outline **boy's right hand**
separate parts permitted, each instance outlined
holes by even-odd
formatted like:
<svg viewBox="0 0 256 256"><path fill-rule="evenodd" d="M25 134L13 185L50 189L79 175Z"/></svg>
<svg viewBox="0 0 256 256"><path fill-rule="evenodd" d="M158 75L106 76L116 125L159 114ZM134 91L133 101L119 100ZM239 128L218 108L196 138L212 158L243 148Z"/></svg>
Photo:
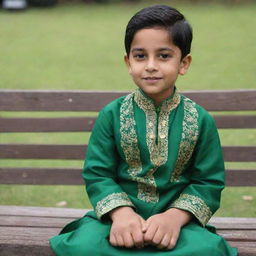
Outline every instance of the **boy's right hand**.
<svg viewBox="0 0 256 256"><path fill-rule="evenodd" d="M110 211L109 215L113 222L110 232L110 242L112 246L117 246L130 248L133 247L142 248L144 245L144 240L143 235L142 228L145 223L145 221L142 217L135 213L131 207L120 207Z"/></svg>

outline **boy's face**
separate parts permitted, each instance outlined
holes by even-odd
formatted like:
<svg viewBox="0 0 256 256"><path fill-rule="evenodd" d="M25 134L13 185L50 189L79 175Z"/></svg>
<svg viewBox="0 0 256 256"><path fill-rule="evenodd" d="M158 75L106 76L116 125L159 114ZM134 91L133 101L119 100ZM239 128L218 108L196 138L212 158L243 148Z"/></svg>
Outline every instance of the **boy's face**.
<svg viewBox="0 0 256 256"><path fill-rule="evenodd" d="M188 69L191 61L191 57L189 54L181 60L181 50L171 42L168 31L163 28L149 28L147 29L142 29L137 32L134 37L131 46L131 50L129 56L125 56L125 61L128 67L130 75L131 75L136 85L140 88L151 98L158 104L163 100L167 98L172 94L175 82L179 74L184 75Z"/></svg>

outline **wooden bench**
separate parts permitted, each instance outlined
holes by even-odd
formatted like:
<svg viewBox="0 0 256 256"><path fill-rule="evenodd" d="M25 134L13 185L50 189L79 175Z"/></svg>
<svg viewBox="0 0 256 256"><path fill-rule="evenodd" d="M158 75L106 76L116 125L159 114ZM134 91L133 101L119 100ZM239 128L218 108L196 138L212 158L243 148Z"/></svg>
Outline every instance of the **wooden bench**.
<svg viewBox="0 0 256 256"><path fill-rule="evenodd" d="M51 236L56 235L65 224L84 215L88 209L74 209L9 206L0 206L0 256L7 256L18 255L49 256L53 255L48 244L48 240ZM25 111L44 111L57 112L61 111L88 112L97 112L105 105L112 100L128 93L122 92L55 91L34 91L0 90L0 111L20 112ZM210 111L248 111L249 114L227 115L216 115L215 119L219 128L226 129L256 128L256 119L255 112L249 112L256 110L256 90L241 90L237 91L198 91L184 92L184 94ZM0 117L0 132L72 132L91 131L96 117L89 116L85 117L58 117L44 118ZM34 184L43 185L48 184L61 185L82 185L81 169L67 168L21 168L17 166L17 168L0 167L0 184ZM83 159L87 145L58 145L52 144L48 145L14 144L0 144L0 159ZM210 223L215 225L219 234L226 238L232 246L238 247L240 256L256 256L256 218L216 218L211 219ZM223 146L225 160L229 162L256 162L256 146ZM227 186L256 186L256 170L226 170Z"/></svg>

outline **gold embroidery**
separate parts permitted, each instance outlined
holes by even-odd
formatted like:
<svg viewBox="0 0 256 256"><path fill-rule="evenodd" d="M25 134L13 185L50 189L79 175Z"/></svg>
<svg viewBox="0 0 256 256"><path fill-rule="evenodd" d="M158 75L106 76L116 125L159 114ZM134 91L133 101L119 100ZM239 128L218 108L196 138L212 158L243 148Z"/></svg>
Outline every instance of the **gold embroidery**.
<svg viewBox="0 0 256 256"><path fill-rule="evenodd" d="M142 94L140 90L137 90L125 98L120 109L120 122L121 144L125 157L129 167L128 172L134 181L138 182L138 198L146 202L155 203L159 201L159 195L157 192L156 182L153 175L157 168L165 163L168 157L168 128L170 111L178 106L180 100L180 96L178 93L174 93L173 97L164 101L160 109L158 127L158 135L156 130L157 116L153 101ZM138 140L135 128L136 122L135 124L133 105L133 99L145 113L146 117L146 140L150 155L150 159L154 167L148 171L148 173L143 177L138 176L142 170L142 166L138 144Z"/></svg>
<svg viewBox="0 0 256 256"><path fill-rule="evenodd" d="M96 214L99 219L105 214L112 210L113 209L119 206L134 206L130 200L128 196L125 192L122 192L118 193L113 193L107 196L98 202L95 208L95 210Z"/></svg>
<svg viewBox="0 0 256 256"><path fill-rule="evenodd" d="M171 178L171 182L176 182L178 181L184 167L187 163L191 157L198 137L198 113L195 107L195 103L189 99L188 98L184 98L184 111L183 128L181 140L179 148L178 159L177 157L176 165Z"/></svg>
<svg viewBox="0 0 256 256"><path fill-rule="evenodd" d="M157 191L156 183L153 175L156 170L157 169L151 169L147 174L145 177L136 177L136 181L138 182L138 198L146 202L154 203L158 202L159 198L159 194Z"/></svg>
<svg viewBox="0 0 256 256"><path fill-rule="evenodd" d="M161 106L159 114L159 120L157 120L157 116L155 108L153 101L149 99L138 89L135 93L134 99L140 108L145 112L146 116L146 131L147 129L146 138L147 144L150 154L150 159L154 166L158 167L162 165L167 161L168 155L168 129L170 112L177 107L180 102L180 96L176 91L173 96L169 99L165 100ZM158 137L156 143L156 125L158 122Z"/></svg>
<svg viewBox="0 0 256 256"><path fill-rule="evenodd" d="M140 152L138 146L138 141L136 132L135 127L135 123L133 107L133 97L134 93L127 95L123 102L120 109L120 126L121 142L121 146L124 152L126 160L129 166L129 171L128 169L129 174L133 177L138 175L141 171L142 170L142 166L140 156Z"/></svg>
<svg viewBox="0 0 256 256"><path fill-rule="evenodd" d="M158 194L156 192L156 183L153 176L153 172L149 172L145 177L138 177L142 170L142 165L140 155L140 151L138 147L138 141L136 132L135 127L135 123L133 105L133 98L134 94L132 93L127 96L124 100L121 106L120 111L120 124L121 144L127 163L129 167L128 172L131 177L134 181L138 182L138 193L137 197L141 200L146 202L153 203L158 202L159 198Z"/></svg>
<svg viewBox="0 0 256 256"><path fill-rule="evenodd" d="M212 215L212 213L210 209L202 199L196 196L188 194L181 194L179 198L171 205L171 207L178 208L189 211L189 212L193 213L195 217L199 220L202 225L205 226L211 217Z"/></svg>

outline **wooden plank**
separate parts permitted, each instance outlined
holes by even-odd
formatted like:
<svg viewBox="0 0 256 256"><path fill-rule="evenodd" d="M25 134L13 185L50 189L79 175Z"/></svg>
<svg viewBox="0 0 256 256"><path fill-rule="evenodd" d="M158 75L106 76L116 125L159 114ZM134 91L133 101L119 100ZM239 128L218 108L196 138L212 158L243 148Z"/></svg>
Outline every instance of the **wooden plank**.
<svg viewBox="0 0 256 256"><path fill-rule="evenodd" d="M238 256L255 256L256 254L256 249L255 242L236 242L230 241L229 244L233 247L238 248Z"/></svg>
<svg viewBox="0 0 256 256"><path fill-rule="evenodd" d="M6 227L0 227L0 255L3 256L17 255L22 256L30 256L39 255L48 256L52 255L49 247L48 238L49 238L57 234L61 230L54 228L26 228L18 227L14 228ZM229 241L230 245L234 247L239 247L239 256L255 256L256 250L256 246L255 242ZM46 252L49 254L44 254Z"/></svg>
<svg viewBox="0 0 256 256"><path fill-rule="evenodd" d="M20 215L14 216L10 215L10 216L0 214L0 227L33 227L56 228L62 228L69 223L78 218L62 217L51 217L29 216L18 216ZM226 239L230 241L256 241L256 230L254 222L250 228L248 225L249 223L242 224L240 223L233 223L233 229L229 227L232 224L229 224L228 229L221 228L217 228L218 225L215 225L218 230L218 233ZM252 227L254 224L254 228Z"/></svg>
<svg viewBox="0 0 256 256"><path fill-rule="evenodd" d="M0 205L0 216L33 216L37 217L68 218L79 218L85 215L85 213L92 209L84 209L68 208L46 207L42 207L20 206L6 206ZM239 229L239 230L244 229L256 229L256 218L236 217L212 217L208 223L215 226L219 229L228 229L233 228L234 230Z"/></svg>
<svg viewBox="0 0 256 256"><path fill-rule="evenodd" d="M36 256L34 255L41 256L54 256L53 252L51 251L50 247L30 246L23 246L5 245L1 246L1 243L0 246L0 255L3 256L19 255L20 256ZM239 250L239 256L254 256L256 255L256 251L254 248L246 247L240 247ZM234 248L237 244L238 243L233 243Z"/></svg>
<svg viewBox="0 0 256 256"><path fill-rule="evenodd" d="M48 245L48 239L53 236L58 234L63 227L59 228L51 227L52 228L44 227L12 227L0 226L0 244L19 244L24 245L22 244L31 245ZM232 235L231 231L225 233L224 231L219 232L227 241L238 242L248 242L246 243L255 242L255 230L253 231L248 231L248 235L244 234L247 232L242 232L234 231L234 235Z"/></svg>
<svg viewBox="0 0 256 256"><path fill-rule="evenodd" d="M228 241L232 241L255 242L256 244L256 230L223 230L216 232L223 237Z"/></svg>
<svg viewBox="0 0 256 256"><path fill-rule="evenodd" d="M226 185L229 186L255 186L256 184L256 170L226 170Z"/></svg>
<svg viewBox="0 0 256 256"><path fill-rule="evenodd" d="M25 245L7 244L0 244L0 255L3 256L47 256L56 256L51 249L49 245L42 246L34 245Z"/></svg>
<svg viewBox="0 0 256 256"><path fill-rule="evenodd" d="M82 217L87 212L92 209L81 209L67 208L47 207L41 207L21 206L6 206L0 205L0 216L27 216L46 217L50 217L69 218L73 218L73 219Z"/></svg>
<svg viewBox="0 0 256 256"><path fill-rule="evenodd" d="M209 222L209 224L214 226L219 230L256 230L256 218L235 217L212 217Z"/></svg>
<svg viewBox="0 0 256 256"><path fill-rule="evenodd" d="M0 132L72 132L77 131L91 131L95 122L96 117L68 117L64 118L0 118Z"/></svg>
<svg viewBox="0 0 256 256"><path fill-rule="evenodd" d="M85 153L88 145L65 145L61 144L57 145L38 144L0 144L0 158L11 159L9 158L18 159L68 159L81 160L85 158Z"/></svg>
<svg viewBox="0 0 256 256"><path fill-rule="evenodd" d="M233 247L239 248L239 250L237 251L241 252L245 252L249 253L250 251L250 253L254 252L254 254L248 254L251 256L251 255L255 256L256 250L256 243L254 242L248 242L242 241L244 242L238 241L229 241L229 244ZM248 248L248 250L245 250L245 248ZM239 256L240 256L240 253L239 254Z"/></svg>
<svg viewBox="0 0 256 256"><path fill-rule="evenodd" d="M84 185L84 183L81 174L83 169L75 168L16 168L0 167L0 184L12 184L50 185ZM256 174L256 170L226 170L226 186L255 186Z"/></svg>
<svg viewBox="0 0 256 256"><path fill-rule="evenodd" d="M229 128L236 129L241 129L256 128L256 115L243 115L245 116L239 115L224 115L218 116L214 115L214 118L219 129L231 129Z"/></svg>
<svg viewBox="0 0 256 256"><path fill-rule="evenodd" d="M16 159L79 159L81 160L85 158L85 153L88 145L65 145L61 144L57 145L37 144L0 144L0 158L11 159L9 158ZM232 162L256 162L256 146L223 146L224 157L225 161Z"/></svg>
<svg viewBox="0 0 256 256"><path fill-rule="evenodd" d="M84 181L83 181L81 173L82 173L82 169L70 168L0 168L0 176L1 184L16 184L39 185L84 185Z"/></svg>
<svg viewBox="0 0 256 256"><path fill-rule="evenodd" d="M0 218L0 227L38 227L57 228L62 228L69 223L74 220L73 218L69 218L45 217L41 217L35 216L37 217L31 216L5 216L1 215Z"/></svg>
<svg viewBox="0 0 256 256"><path fill-rule="evenodd" d="M14 244L19 245L48 246L48 239L53 236L58 234L59 233L61 229L59 228L49 228L27 227L4 227L0 226L0 244Z"/></svg>
<svg viewBox="0 0 256 256"><path fill-rule="evenodd" d="M95 122L96 117L68 117L64 118L0 118L0 132L63 132L86 131L91 131ZM214 116L218 128L233 128L240 129L256 128L256 116Z"/></svg>
<svg viewBox="0 0 256 256"><path fill-rule="evenodd" d="M46 256L52 255L51 252L48 241L49 238L57 234L61 228L47 228L48 224L43 222L52 221L59 218L37 218L35 215L44 216L53 214L57 216L59 213L70 214L73 210L78 210L76 218L84 214L83 210L77 209L40 208L34 207L23 207L5 206L0 208L0 215L8 215L13 221L16 217L16 224L22 226L18 227L12 226L11 227L1 226L2 224L0 221L0 256L9 256L15 253L14 255L24 255L28 256L41 255ZM255 255L256 251L255 234L255 228L253 231L251 226L249 231L244 230L243 232L240 230L234 232L231 230L218 230L218 233L225 237L232 246L239 248L239 256L250 256ZM211 218L211 224L215 224L220 223L225 224L230 223L234 226L238 223L247 225L251 222L256 223L256 218ZM23 221L15 216L17 214L25 215ZM42 224L42 227L34 227ZM33 216L30 221L29 222L31 214ZM52 225L60 225L63 223L55 224ZM32 228L28 225L34 226ZM12 223L11 220L8 222Z"/></svg>
<svg viewBox="0 0 256 256"><path fill-rule="evenodd" d="M0 110L7 111L98 111L104 106L116 98L123 96L127 94L127 92L111 92L81 91L52 91L12 90L0 90Z"/></svg>
<svg viewBox="0 0 256 256"><path fill-rule="evenodd" d="M119 97L127 94L129 92L89 91L54 91L12 90L0 90L0 110L5 111L81 111L97 111L111 101ZM219 91L215 90L213 91L187 91L182 93L207 109L211 111L225 111L248 110L256 110L256 90L223 90Z"/></svg>
<svg viewBox="0 0 256 256"><path fill-rule="evenodd" d="M225 146L221 147L223 148L224 157L225 161L230 162L255 162L256 160L256 146Z"/></svg>

